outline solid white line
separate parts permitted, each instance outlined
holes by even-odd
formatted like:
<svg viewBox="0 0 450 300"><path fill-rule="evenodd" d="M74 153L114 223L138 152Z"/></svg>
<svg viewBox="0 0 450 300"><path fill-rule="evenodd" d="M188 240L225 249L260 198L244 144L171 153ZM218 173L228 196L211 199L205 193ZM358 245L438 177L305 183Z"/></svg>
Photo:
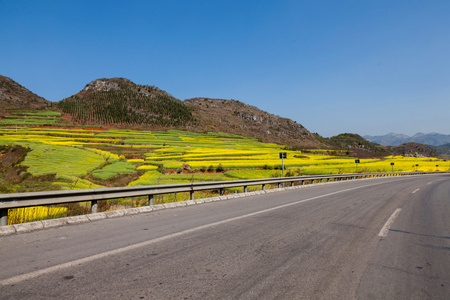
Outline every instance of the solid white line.
<svg viewBox="0 0 450 300"><path fill-rule="evenodd" d="M401 210L399 207L398 209L396 209L384 225L380 231L378 235L378 236L382 237L386 237L389 230L391 226L397 217Z"/></svg>
<svg viewBox="0 0 450 300"><path fill-rule="evenodd" d="M412 194L413 194L419 191L421 189L417 189L413 191Z"/></svg>
<svg viewBox="0 0 450 300"><path fill-rule="evenodd" d="M65 263L27 273L1 280L0 281L0 286L15 284L19 282L37 277L41 275L65 269L83 264L110 256L122 253L150 245L155 243L174 238L197 231L238 220L266 213L272 211L291 206L329 196L345 192L370 186L378 185L384 183L375 183L338 191L290 203L267 209L220 221L200 226L182 231L157 238L143 242L116 249Z"/></svg>

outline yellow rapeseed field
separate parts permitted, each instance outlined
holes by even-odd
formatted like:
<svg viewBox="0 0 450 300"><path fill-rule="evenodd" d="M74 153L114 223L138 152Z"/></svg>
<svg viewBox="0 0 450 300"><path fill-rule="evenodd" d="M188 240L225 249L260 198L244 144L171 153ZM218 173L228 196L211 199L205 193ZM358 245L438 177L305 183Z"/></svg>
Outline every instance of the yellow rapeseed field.
<svg viewBox="0 0 450 300"><path fill-rule="evenodd" d="M153 131L139 131L116 129L74 128L48 127L44 128L10 125L14 122L9 121L0 126L0 145L21 145L31 149L19 166L28 167L26 171L33 176L50 175L54 180L46 183L57 189L84 189L110 186L119 177L120 184L141 185L259 178L276 177L281 176L282 161L279 157L279 152L287 152L287 157L284 161L287 175L340 174L357 172L383 172L450 171L450 162L433 158L393 156L373 159L360 159L360 163L356 166L355 157L345 156L339 151L333 151L334 155L326 155L326 149L308 149L305 153L301 151L287 150L285 146L259 142L255 139L222 133L195 133L184 131L170 130L165 132ZM32 220L62 213L63 208L29 208L22 210L10 210L11 220ZM168 201L168 199L185 200L186 194L176 196L163 196L157 201ZM17 190L15 185L10 192Z"/></svg>
<svg viewBox="0 0 450 300"><path fill-rule="evenodd" d="M36 207L32 207L13 209L8 210L8 225L27 222L54 218L61 217L67 211L67 207L51 207L40 206Z"/></svg>

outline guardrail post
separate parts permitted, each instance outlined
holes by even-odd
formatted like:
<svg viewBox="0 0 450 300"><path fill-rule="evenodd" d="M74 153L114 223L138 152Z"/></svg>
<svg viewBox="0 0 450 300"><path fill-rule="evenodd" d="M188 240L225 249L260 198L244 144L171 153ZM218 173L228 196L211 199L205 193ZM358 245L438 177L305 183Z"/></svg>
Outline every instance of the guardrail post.
<svg viewBox="0 0 450 300"><path fill-rule="evenodd" d="M304 180L301 180L301 185L304 185Z"/></svg>
<svg viewBox="0 0 450 300"><path fill-rule="evenodd" d="M262 184L262 190L265 191L265 184Z"/></svg>
<svg viewBox="0 0 450 300"><path fill-rule="evenodd" d="M194 192L192 189L190 192L190 200L194 200Z"/></svg>
<svg viewBox="0 0 450 300"><path fill-rule="evenodd" d="M279 189L281 187L281 183L279 181L278 186Z"/></svg>
<svg viewBox="0 0 450 300"><path fill-rule="evenodd" d="M247 186L244 186L244 193L247 193Z"/></svg>
<svg viewBox="0 0 450 300"><path fill-rule="evenodd" d="M223 196L224 194L224 188L220 188L220 196Z"/></svg>
<svg viewBox="0 0 450 300"><path fill-rule="evenodd" d="M148 195L148 204L149 206L153 205L153 199L154 195Z"/></svg>
<svg viewBox="0 0 450 300"><path fill-rule="evenodd" d="M91 203L91 214L97 213L98 203L97 205L97 200L92 200Z"/></svg>
<svg viewBox="0 0 450 300"><path fill-rule="evenodd" d="M8 224L8 209L0 209L0 226L7 226Z"/></svg>
<svg viewBox="0 0 450 300"><path fill-rule="evenodd" d="M291 187L295 186L294 185L294 181L291 182Z"/></svg>

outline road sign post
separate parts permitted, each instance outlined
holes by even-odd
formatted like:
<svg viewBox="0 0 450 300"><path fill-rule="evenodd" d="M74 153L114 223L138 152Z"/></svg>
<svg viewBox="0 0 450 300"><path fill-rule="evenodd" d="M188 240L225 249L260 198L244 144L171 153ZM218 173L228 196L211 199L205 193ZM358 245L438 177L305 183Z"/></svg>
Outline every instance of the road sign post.
<svg viewBox="0 0 450 300"><path fill-rule="evenodd" d="M279 155L280 159L282 159L282 177L284 177L284 158L287 158L287 153L285 152L280 152Z"/></svg>
<svg viewBox="0 0 450 300"><path fill-rule="evenodd" d="M355 160L356 168L356 173L358 173L358 165L360 162L360 160L358 159Z"/></svg>
<svg viewBox="0 0 450 300"><path fill-rule="evenodd" d="M392 172L394 172L394 162L391 162Z"/></svg>

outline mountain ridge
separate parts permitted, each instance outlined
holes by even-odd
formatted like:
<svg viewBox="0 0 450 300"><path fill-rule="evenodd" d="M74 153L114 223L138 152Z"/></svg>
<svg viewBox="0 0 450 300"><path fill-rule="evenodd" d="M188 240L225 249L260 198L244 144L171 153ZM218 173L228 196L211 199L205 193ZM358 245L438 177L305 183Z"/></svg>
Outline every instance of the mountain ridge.
<svg viewBox="0 0 450 300"><path fill-rule="evenodd" d="M412 136L404 135L405 134L390 133L380 136L372 136L368 135L362 136L368 141L377 143L384 146L397 146L401 144L412 142L424 144L432 146L441 146L450 143L450 135L432 132L433 133L426 133L418 132Z"/></svg>
<svg viewBox="0 0 450 300"><path fill-rule="evenodd" d="M44 98L32 92L23 86L6 76L0 75L0 103L1 101L0 110L0 114L8 114L8 110L33 109L41 109L52 105L52 103Z"/></svg>
<svg viewBox="0 0 450 300"><path fill-rule="evenodd" d="M265 142L274 142L299 147L318 147L322 145L316 138L316 137L300 124L292 120L274 115L255 107L233 99L199 98L184 99L184 101L192 110L198 125L205 130L214 131L219 131L257 138Z"/></svg>
<svg viewBox="0 0 450 300"><path fill-rule="evenodd" d="M139 129L170 129L174 128L197 132L212 131L220 131L255 138L265 142L272 142L295 147L319 147L323 146L312 134L301 125L289 119L280 117L261 110L255 107L236 100L205 98L193 98L182 101L172 96L167 92L153 86L138 85L125 78L104 78L91 81L79 92L58 102L57 107L64 113L70 115L73 122L95 125L102 124Z"/></svg>
<svg viewBox="0 0 450 300"><path fill-rule="evenodd" d="M16 102L21 105L4 105L11 102L9 98L0 98L0 107L8 109L48 109L61 112L65 115L60 121L69 124L89 125L135 129L160 130L178 129L196 132L223 132L255 138L261 141L280 144L297 149L342 149L354 156L365 157L398 154L412 155L433 156L435 152L428 147L407 144L399 148L382 146L373 143L356 134L343 134L330 138L324 138L317 134L313 134L300 124L290 119L271 114L258 108L233 99L220 99L201 97L187 99L183 101L154 86L136 84L125 78L102 78L91 81L77 93L58 102L51 102L33 93L7 77L1 76L0 81L0 95L8 94L12 99L11 90L15 91Z"/></svg>

